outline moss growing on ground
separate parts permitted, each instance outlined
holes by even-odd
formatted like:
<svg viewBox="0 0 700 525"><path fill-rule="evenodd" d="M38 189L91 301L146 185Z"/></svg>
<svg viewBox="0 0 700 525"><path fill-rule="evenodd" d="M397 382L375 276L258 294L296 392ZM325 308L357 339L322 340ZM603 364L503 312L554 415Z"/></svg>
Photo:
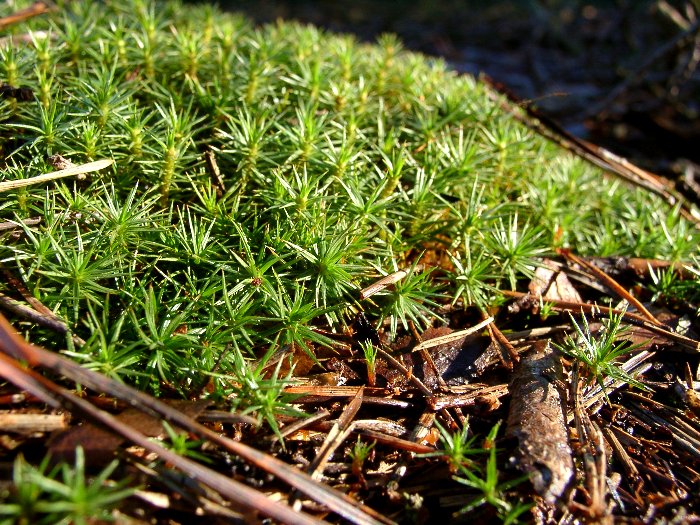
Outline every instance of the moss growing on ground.
<svg viewBox="0 0 700 525"><path fill-rule="evenodd" d="M697 232L656 197L610 178L513 121L473 78L452 73L443 62L403 51L397 39L385 35L373 46L290 22L256 28L237 16L223 15L213 8L136 2L69 2L51 15L14 28L15 38L0 46L0 78L5 84L31 89L36 97L28 102L5 96L0 103L1 182L53 171L46 158L59 153L77 163L103 158L115 159L114 167L83 180L69 180L4 192L0 212L3 221L41 217L39 226L3 234L0 260L87 343L71 353L88 366L156 390L164 383L182 390L218 365L222 374L236 373L236 351L248 358L291 343L309 352L329 341L313 328L341 329L356 309L358 289L381 275L412 266L426 250L448 255L448 271L431 272L430 263L397 289L365 307L370 315L390 319L392 333L404 329L409 319L424 325L436 319L435 303L485 307L497 300L497 288L513 288L533 271L539 257L562 245L581 253L685 260L697 253ZM31 340L60 349L66 343L39 329L27 330ZM219 180L206 161L206 151L219 167ZM237 348L219 363L219 357L230 344Z"/></svg>
<svg viewBox="0 0 700 525"><path fill-rule="evenodd" d="M20 284L70 327L67 336L18 319L15 324L29 341L66 353L88 367L156 394L199 395L226 398L277 429L276 415L299 415L284 390L288 378L273 358L280 350L293 351L308 369L332 341L330 332L343 333L359 311L383 326L387 342L411 328L445 323L445 306L466 310L474 317L503 301L499 289L523 289L542 257L563 246L584 255L645 257L697 263L698 231L657 197L608 176L515 121L488 89L470 77L454 74L443 62L404 51L395 37L385 35L373 46L290 22L259 27L210 7L136 1L67 2L47 16L13 27L0 45L0 82L25 90L0 98L0 183L54 171L49 157L59 154L77 164L105 158L116 161L109 169L88 176L0 192L0 222L19 226L0 229L0 261L11 277L0 282L0 292L17 297ZM405 278L360 303L359 290L381 277L405 269ZM0 8L1 16L21 6L12 2ZM672 286L659 276L659 294Z"/></svg>

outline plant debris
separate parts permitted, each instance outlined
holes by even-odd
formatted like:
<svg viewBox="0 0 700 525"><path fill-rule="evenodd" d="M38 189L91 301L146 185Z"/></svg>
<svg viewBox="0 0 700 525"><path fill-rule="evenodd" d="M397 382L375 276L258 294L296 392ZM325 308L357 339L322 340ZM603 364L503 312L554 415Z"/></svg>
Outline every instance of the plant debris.
<svg viewBox="0 0 700 525"><path fill-rule="evenodd" d="M566 402L561 396L565 383L561 368L561 363L549 345L549 340L535 342L534 348L521 362L514 372L509 387L509 393L511 397L506 434L517 439L519 457L516 461L518 467L528 473L536 492L548 503L553 503L562 496L574 474L574 469L565 414Z"/></svg>

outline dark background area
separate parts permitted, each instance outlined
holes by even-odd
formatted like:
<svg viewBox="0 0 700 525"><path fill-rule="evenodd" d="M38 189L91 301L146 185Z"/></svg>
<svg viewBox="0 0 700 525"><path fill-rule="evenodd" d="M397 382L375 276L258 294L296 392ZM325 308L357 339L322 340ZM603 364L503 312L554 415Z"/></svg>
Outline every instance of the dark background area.
<svg viewBox="0 0 700 525"><path fill-rule="evenodd" d="M623 0L600 2L571 0L473 1L344 0L332 1L293 0L220 1L222 9L240 12L259 23L288 18L316 25L335 32L353 33L362 41L372 41L385 31L397 34L408 49L443 58L458 71L473 74L485 73L511 90L519 97L535 103L536 107L574 134L629 158L643 167L668 176L686 176L691 184L695 166L700 160L700 126L697 119L700 100L700 81L696 68L700 53L697 16L700 9L700 1Z"/></svg>

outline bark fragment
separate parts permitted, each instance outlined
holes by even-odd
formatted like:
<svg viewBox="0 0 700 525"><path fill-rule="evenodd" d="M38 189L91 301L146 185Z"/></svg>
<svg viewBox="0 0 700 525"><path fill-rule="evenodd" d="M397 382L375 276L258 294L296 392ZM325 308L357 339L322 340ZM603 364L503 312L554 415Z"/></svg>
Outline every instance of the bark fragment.
<svg viewBox="0 0 700 525"><path fill-rule="evenodd" d="M547 502L552 503L562 495L574 473L574 468L562 400L554 381L562 376L561 363L550 347L549 340L536 342L533 350L516 367L510 387L511 401L508 419L507 435L518 440L518 447L515 457L519 469L528 474L535 489Z"/></svg>

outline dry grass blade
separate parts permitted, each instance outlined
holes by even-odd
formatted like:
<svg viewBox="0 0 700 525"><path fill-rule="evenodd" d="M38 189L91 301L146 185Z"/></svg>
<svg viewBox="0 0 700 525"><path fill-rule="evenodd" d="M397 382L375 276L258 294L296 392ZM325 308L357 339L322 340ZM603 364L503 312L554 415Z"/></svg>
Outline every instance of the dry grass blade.
<svg viewBox="0 0 700 525"><path fill-rule="evenodd" d="M470 335L479 331L488 325L493 322L493 317L488 317L488 318L474 326L463 330L453 332L447 335L429 339L421 342L412 349L413 352L428 349L462 339Z"/></svg>
<svg viewBox="0 0 700 525"><path fill-rule="evenodd" d="M363 429L358 432L366 438L388 446L398 450L402 450L407 452L423 454L427 453L434 452L435 448L417 443L415 442L384 434L368 429ZM359 422L356 427L360 426Z"/></svg>
<svg viewBox="0 0 700 525"><path fill-rule="evenodd" d="M411 270L417 272L423 269L422 265L417 265L410 270L400 270L392 273L380 279L374 283L360 291L360 299L364 300L385 289L389 286L399 281L408 275Z"/></svg>
<svg viewBox="0 0 700 525"><path fill-rule="evenodd" d="M308 475L271 456L242 443L223 437L162 402L129 386L107 378L93 371L84 368L68 359L27 343L14 333L13 329L4 317L0 315L0 351L26 363L30 366L41 366L69 378L83 386L127 402L131 405L151 414L160 415L163 419L216 444L248 461L257 467L279 478L317 502L326 506L349 521L359 524L393 523L378 513L360 504L351 498L311 479Z"/></svg>
<svg viewBox="0 0 700 525"><path fill-rule="evenodd" d="M212 183L216 189L218 197L226 193L226 188L214 153L211 149L205 150L204 157L208 171L212 180Z"/></svg>
<svg viewBox="0 0 700 525"><path fill-rule="evenodd" d="M380 395L386 392L384 388L370 388L358 386L351 386L305 385L292 385L285 388L285 393L300 395L307 395L316 398L354 397L355 397L360 389L363 389L363 392L371 391Z"/></svg>
<svg viewBox="0 0 700 525"><path fill-rule="evenodd" d="M584 408L592 414L596 413L606 401L607 397L613 392L630 384L626 381L607 377L602 380L602 386L598 384L593 385L586 393L583 403ZM636 377L640 376L649 370L654 365L649 361L656 353L644 350L632 356L626 361L619 366L621 370L632 377Z"/></svg>
<svg viewBox="0 0 700 525"><path fill-rule="evenodd" d="M0 269L7 279L7 284L13 289L20 294L25 301L38 313L56 322L64 325L67 332L68 328L62 320L58 318L54 312L47 307L28 290L23 282L1 264L0 265Z"/></svg>
<svg viewBox="0 0 700 525"><path fill-rule="evenodd" d="M81 175L101 170L112 165L114 161L111 159L103 159L97 161L91 162L73 167L24 179L0 182L0 192L8 191L14 189L42 183L66 177Z"/></svg>
<svg viewBox="0 0 700 525"><path fill-rule="evenodd" d="M336 422L328 433L321 449L310 465L307 471L312 478L319 479L323 472L324 467L329 460L333 453L342 443L352 431L351 424L362 404L363 396L363 390L360 388L355 396L345 408Z"/></svg>

